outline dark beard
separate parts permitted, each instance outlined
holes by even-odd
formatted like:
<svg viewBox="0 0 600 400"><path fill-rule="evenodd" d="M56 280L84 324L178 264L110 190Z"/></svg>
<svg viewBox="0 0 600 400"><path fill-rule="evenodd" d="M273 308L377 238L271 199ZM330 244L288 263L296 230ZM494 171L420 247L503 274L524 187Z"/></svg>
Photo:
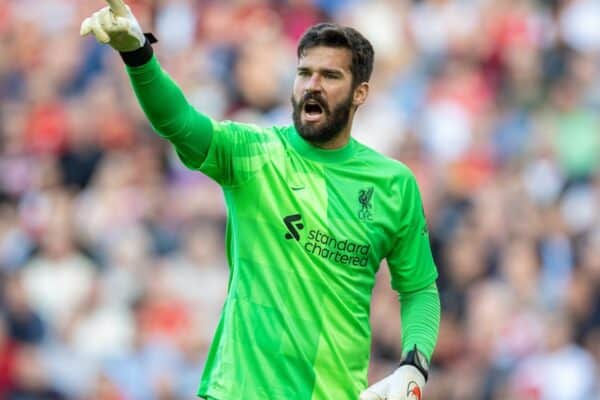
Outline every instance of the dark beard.
<svg viewBox="0 0 600 400"><path fill-rule="evenodd" d="M293 121L297 131L301 137L310 142L320 144L325 143L336 137L347 125L349 120L352 106L352 93L350 93L347 99L333 109L329 110L327 103L319 94L311 93L307 93L302 99L300 103L297 102L292 94L291 100L293 108ZM323 109L325 122L317 126L302 123L301 118L301 113L305 102L311 99L318 101Z"/></svg>

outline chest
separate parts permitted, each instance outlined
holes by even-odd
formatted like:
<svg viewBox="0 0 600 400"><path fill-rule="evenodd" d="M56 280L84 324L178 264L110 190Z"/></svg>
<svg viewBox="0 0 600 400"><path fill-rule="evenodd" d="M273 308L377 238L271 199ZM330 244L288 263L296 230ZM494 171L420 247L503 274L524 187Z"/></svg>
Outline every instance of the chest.
<svg viewBox="0 0 600 400"><path fill-rule="evenodd" d="M275 235L281 235L286 240L302 241L307 250L331 255L347 262L360 262L366 257L375 260L383 258L390 246L396 227L395 220L399 211L399 199L392 190L391 180L366 164L359 164L348 168L334 167L301 159L291 159L278 163L267 164L252 183L239 190L238 213L271 227Z"/></svg>

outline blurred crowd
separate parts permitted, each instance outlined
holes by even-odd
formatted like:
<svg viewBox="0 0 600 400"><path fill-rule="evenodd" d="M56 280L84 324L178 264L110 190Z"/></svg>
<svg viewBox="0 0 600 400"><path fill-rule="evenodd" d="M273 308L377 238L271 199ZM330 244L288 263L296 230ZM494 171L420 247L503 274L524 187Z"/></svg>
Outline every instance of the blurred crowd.
<svg viewBox="0 0 600 400"><path fill-rule="evenodd" d="M155 50L162 64L198 109L213 117L267 125L291 123L290 93L295 71L297 38L313 23L329 20L356 27L372 41L377 55L369 100L358 112L353 132L358 140L410 166L418 178L429 223L443 309L440 335L425 396L429 400L597 400L600 391L600 0L133 0L129 3L142 26L160 38ZM193 399L206 354L226 293L228 271L223 247L224 207L220 188L206 177L184 169L168 144L156 137L137 104L120 59L110 48L79 37L79 22L106 3L100 0L0 0L0 400L53 399L139 400ZM369 380L379 379L393 370L400 356L399 306L385 267L381 266L372 306L373 350Z"/></svg>

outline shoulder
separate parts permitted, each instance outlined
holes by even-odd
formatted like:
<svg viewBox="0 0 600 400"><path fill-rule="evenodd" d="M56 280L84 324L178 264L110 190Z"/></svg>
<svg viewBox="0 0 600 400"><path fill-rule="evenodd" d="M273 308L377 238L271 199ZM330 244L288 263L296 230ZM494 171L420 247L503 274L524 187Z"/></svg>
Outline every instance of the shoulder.
<svg viewBox="0 0 600 400"><path fill-rule="evenodd" d="M243 134L247 134L262 135L267 136L274 135L278 127L270 126L266 127L251 123L247 123L229 120L222 120L218 121L214 120L212 122L215 130L226 133Z"/></svg>
<svg viewBox="0 0 600 400"><path fill-rule="evenodd" d="M393 180L406 182L407 181L415 181L415 176L411 169L404 163L398 160L385 155L357 141L358 151L358 158L367 164L370 169L375 169L381 173L389 177Z"/></svg>
<svg viewBox="0 0 600 400"><path fill-rule="evenodd" d="M285 146L285 144L290 127L282 126L261 126L256 124L227 120L213 121L213 126L215 134L222 137L227 142L233 142L247 145L272 146L278 147Z"/></svg>

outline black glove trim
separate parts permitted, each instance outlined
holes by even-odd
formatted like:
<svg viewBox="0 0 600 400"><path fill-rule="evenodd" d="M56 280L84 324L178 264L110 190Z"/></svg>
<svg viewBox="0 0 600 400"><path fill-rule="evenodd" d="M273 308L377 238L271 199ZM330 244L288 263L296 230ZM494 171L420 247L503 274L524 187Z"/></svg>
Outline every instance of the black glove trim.
<svg viewBox="0 0 600 400"><path fill-rule="evenodd" d="M399 366L408 365L414 366L416 368L422 373L427 383L428 377L428 368L427 361L423 355L419 352L416 345L415 345L413 349L409 351L404 359Z"/></svg>
<svg viewBox="0 0 600 400"><path fill-rule="evenodd" d="M158 40L151 32L147 32L143 34L146 38L150 43L150 44L154 44L154 43L158 42Z"/></svg>
<svg viewBox="0 0 600 400"><path fill-rule="evenodd" d="M121 57L127 66L136 67L141 66L147 63L152 57L154 53L151 44L158 41L155 36L151 33L144 33L146 40L143 47L129 52L120 52Z"/></svg>

